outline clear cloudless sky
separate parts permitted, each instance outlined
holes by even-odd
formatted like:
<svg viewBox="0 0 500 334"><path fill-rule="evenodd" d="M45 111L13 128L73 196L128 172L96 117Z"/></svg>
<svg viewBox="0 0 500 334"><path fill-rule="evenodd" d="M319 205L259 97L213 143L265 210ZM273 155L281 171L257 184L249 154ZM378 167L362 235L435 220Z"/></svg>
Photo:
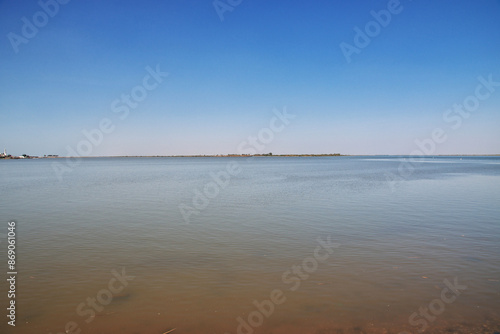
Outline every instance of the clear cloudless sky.
<svg viewBox="0 0 500 334"><path fill-rule="evenodd" d="M472 108L467 118L455 113L446 121L443 117L454 104L473 103L480 76L500 83L500 0L402 0L386 26L371 32L370 42L352 53L348 62L340 46L343 42L355 46L356 27L378 29L370 12L386 10L390 1L290 0L230 0L219 1L231 7L221 20L212 0L131 1L127 0L73 0L60 5L53 17L40 14L41 4L53 4L55 0L0 0L0 148L14 155L68 154L68 147L76 149L86 138L83 132L98 128L103 119L109 119L115 128L90 147L90 155L159 155L236 153L238 146L250 136L256 136L271 123L273 110L286 111L296 116L284 129L263 145L262 153L409 154L418 148L417 141L429 141L435 128L441 128L446 138L435 144L434 154L500 154L500 85L491 87L491 95ZM122 120L111 104L142 84L148 66L169 74ZM35 34L25 27L23 36L23 26L36 20L40 26ZM24 38L23 43L11 41L14 35Z"/></svg>

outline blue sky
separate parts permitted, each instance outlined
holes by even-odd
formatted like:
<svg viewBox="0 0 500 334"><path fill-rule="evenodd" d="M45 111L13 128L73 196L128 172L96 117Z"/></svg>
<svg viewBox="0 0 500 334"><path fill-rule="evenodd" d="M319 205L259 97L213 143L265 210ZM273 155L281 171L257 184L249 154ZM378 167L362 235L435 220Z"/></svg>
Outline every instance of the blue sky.
<svg viewBox="0 0 500 334"><path fill-rule="evenodd" d="M37 155L52 154L67 155L68 147L76 149L86 138L82 132L96 130L103 119L110 119L114 129L92 144L90 155L158 155L235 153L239 144L268 127L274 110L285 110L297 116L264 147L263 152L287 153L409 154L419 148L415 141L432 140L433 129L441 128L447 139L435 144L432 154L500 154L500 87L494 86L490 92L467 116L460 123L442 118L448 109L474 96L480 77L500 83L500 1L405 0L399 1L314 1L222 0L218 2L232 7L232 11L225 11L221 20L212 1L177 0L159 1L70 1L54 10L54 0L44 0L54 17L39 12L44 10L37 1L4 0L0 5L0 147L7 147L8 153ZM155 69L157 65L167 76L123 119L110 107L113 102L142 84L148 67ZM365 33L367 25L375 29L368 45L351 54L349 63L340 46L344 42L355 47L355 26ZM395 9L385 27L376 22L370 11L380 12L392 5ZM23 34L24 17L31 24L38 20L38 32L27 39ZM24 39L27 43L11 42L14 35Z"/></svg>

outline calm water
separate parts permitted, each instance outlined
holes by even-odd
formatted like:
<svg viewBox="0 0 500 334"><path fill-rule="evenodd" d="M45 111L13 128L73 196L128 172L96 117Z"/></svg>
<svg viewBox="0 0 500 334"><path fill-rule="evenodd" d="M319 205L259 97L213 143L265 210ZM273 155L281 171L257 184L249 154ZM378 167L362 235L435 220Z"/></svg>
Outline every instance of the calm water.
<svg viewBox="0 0 500 334"><path fill-rule="evenodd" d="M123 333L164 333L175 328L172 333L315 333L414 333L425 327L427 332L492 332L500 330L500 157L434 157L404 164L400 157L327 157L305 158L262 157L249 160L242 158L107 158L85 159L59 181L52 168L54 161L64 163L64 159L16 160L0 161L2 255L6 250L7 221L16 220L18 237L17 315L15 328L6 325L5 314L0 325L0 333ZM220 173L232 167L235 175L218 180L225 187L216 186L210 173ZM7 307L7 285L3 282L0 302L3 310ZM331 248L319 248L318 239L339 244ZM456 293L446 289L445 280L460 286ZM123 271L130 277L122 283L114 277ZM264 307L260 312L254 301Z"/></svg>

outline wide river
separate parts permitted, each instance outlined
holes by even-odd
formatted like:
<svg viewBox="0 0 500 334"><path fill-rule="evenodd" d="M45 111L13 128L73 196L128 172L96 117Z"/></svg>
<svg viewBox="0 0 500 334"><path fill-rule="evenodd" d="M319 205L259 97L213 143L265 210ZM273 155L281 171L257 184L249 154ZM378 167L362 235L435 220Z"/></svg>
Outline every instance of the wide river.
<svg viewBox="0 0 500 334"><path fill-rule="evenodd" d="M323 334L338 333L470 333L492 333L500 331L500 157L428 157L408 160L402 157L380 156L375 157L135 158L86 158L76 162L59 159L0 160L0 241L3 277L8 278L7 249L8 222L14 221L16 238L15 298L8 298L10 286L5 279L0 285L1 333L90 333L156 334L215 333ZM8 325L9 301L15 300L15 327Z"/></svg>

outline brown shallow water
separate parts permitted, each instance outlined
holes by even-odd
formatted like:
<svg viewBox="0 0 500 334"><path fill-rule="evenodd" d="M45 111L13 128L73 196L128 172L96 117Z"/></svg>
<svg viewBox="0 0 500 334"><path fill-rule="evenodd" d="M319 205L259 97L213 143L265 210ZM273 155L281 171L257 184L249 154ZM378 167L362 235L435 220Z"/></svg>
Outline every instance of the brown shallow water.
<svg viewBox="0 0 500 334"><path fill-rule="evenodd" d="M193 193L211 181L209 173L225 169L228 159L91 159L79 166L62 182L55 180L48 160L2 162L0 168L3 183L1 209L5 221L15 219L18 225L17 327L0 324L1 333L163 333L176 329L170 333L312 333L415 333L424 328L430 333L493 333L500 331L500 207L500 159L478 158L465 161L446 158L420 163L412 175L391 190L383 173L397 170L399 159L388 157L376 160L364 158L278 158L241 161L242 171L187 225L180 214L179 203L192 204ZM318 237L324 244L329 237L336 247L320 247L321 261L313 255L319 246ZM116 279L123 270L128 278L125 286ZM445 281L463 286L454 294ZM276 291L280 292L280 303L268 302ZM8 301L5 296L0 302L6 307Z"/></svg>

